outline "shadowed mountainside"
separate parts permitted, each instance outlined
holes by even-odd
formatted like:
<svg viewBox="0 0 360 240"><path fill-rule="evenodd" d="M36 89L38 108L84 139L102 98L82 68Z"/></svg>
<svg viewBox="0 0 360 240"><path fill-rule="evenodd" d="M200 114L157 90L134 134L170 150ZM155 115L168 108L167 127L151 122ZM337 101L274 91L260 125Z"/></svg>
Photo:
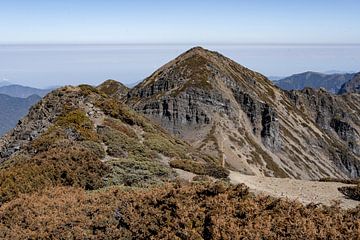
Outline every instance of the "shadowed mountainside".
<svg viewBox="0 0 360 240"><path fill-rule="evenodd" d="M356 93L360 94L360 73L357 73L351 80L343 84L340 90L339 89L339 94L352 93Z"/></svg>
<svg viewBox="0 0 360 240"><path fill-rule="evenodd" d="M26 98L22 98L12 97L4 94L0 94L0 137L8 131L15 127L19 120L26 115L31 106L33 105L41 99L39 96L35 95L30 96Z"/></svg>

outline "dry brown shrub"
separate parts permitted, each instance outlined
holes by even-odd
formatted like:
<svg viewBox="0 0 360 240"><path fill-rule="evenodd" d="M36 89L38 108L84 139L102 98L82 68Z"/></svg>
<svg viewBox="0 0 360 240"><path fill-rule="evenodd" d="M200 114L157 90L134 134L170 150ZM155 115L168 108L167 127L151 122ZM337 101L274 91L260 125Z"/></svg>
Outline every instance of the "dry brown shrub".
<svg viewBox="0 0 360 240"><path fill-rule="evenodd" d="M290 202L269 197L255 197L248 192L248 188L243 185L233 186L223 182L214 183L178 184L165 185L161 187L145 189L113 188L87 193L83 190L63 187L46 190L42 193L24 195L0 207L0 239L33 239L37 238L46 239L360 239L360 208L349 210L342 210L336 206L330 207L325 207L312 204L305 206L297 202Z"/></svg>
<svg viewBox="0 0 360 240"><path fill-rule="evenodd" d="M89 150L73 142L71 146L50 148L47 152L42 152L30 158L21 158L4 168L0 169L0 204L10 200L16 197L21 193L28 193L42 189L45 187L61 185L64 186L76 186L91 190L99 188L103 186L103 182L102 178L108 171L107 167Z"/></svg>

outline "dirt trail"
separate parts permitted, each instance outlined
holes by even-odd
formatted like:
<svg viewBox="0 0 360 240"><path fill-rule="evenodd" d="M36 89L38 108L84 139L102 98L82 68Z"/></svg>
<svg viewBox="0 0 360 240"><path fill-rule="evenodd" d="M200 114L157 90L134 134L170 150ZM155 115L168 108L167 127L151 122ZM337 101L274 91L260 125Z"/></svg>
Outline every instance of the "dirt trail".
<svg viewBox="0 0 360 240"><path fill-rule="evenodd" d="M348 199L337 190L338 187L345 186L349 186L345 184L333 182L321 182L302 180L289 179L254 176L245 175L240 173L231 171L229 176L232 183L236 184L243 183L249 187L251 191L258 194L262 193L276 197L284 197L293 200L298 200L306 204L312 202L317 203L321 203L325 205L331 205L335 201L340 201L340 206L347 209L356 207L360 202Z"/></svg>

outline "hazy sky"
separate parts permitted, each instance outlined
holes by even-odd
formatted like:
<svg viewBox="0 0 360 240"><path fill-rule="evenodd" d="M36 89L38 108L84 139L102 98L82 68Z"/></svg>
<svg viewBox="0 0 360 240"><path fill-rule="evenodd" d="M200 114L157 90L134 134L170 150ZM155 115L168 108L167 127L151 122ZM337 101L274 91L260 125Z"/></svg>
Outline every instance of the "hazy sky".
<svg viewBox="0 0 360 240"><path fill-rule="evenodd" d="M0 43L138 43L268 43L360 43L360 0L303 0L299 1L281 0L190 0L93 0L0 0Z"/></svg>

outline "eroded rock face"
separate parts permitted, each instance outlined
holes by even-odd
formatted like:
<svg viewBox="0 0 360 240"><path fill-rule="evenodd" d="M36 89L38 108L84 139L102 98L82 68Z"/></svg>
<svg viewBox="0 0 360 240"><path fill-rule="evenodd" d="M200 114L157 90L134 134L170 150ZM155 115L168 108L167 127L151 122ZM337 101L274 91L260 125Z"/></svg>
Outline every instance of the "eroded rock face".
<svg viewBox="0 0 360 240"><path fill-rule="evenodd" d="M67 94L70 96L67 98L62 98L64 92L59 91L55 91L47 95L47 99L49 99L52 101L40 101L30 109L29 114L19 121L16 127L0 139L0 158L6 158L15 153L28 143L34 139L40 134L47 130L47 129L53 122L56 118L62 114L64 106L71 108L71 107L75 107L82 102L82 99L77 92L72 92L70 87Z"/></svg>
<svg viewBox="0 0 360 240"><path fill-rule="evenodd" d="M247 93L241 91L237 91L233 89L234 96L236 100L249 119L253 128L253 132L256 136L260 131L260 134L262 141L265 146L273 151L277 151L281 146L281 137L279 133L279 123L277 118L277 114L271 106L265 103L260 102Z"/></svg>
<svg viewBox="0 0 360 240"><path fill-rule="evenodd" d="M344 141L355 155L360 156L360 133L359 129L360 123L360 110L358 104L360 99L359 95L339 96L334 95L322 90L315 90L307 88L301 91L293 91L289 93L290 98L293 99L296 106L304 111L308 115L325 131L329 134Z"/></svg>
<svg viewBox="0 0 360 240"><path fill-rule="evenodd" d="M354 101L359 103L359 98L352 95L341 97L310 90L286 92L276 87L264 76L248 69L217 53L197 47L190 50L162 67L130 91L123 100L135 110L144 114L157 122L163 127L172 133L180 136L199 149L223 159L224 165L248 174L309 179L316 179L327 176L338 177L350 177L359 176L360 162L358 151L359 140L358 136L360 123L355 116L360 110L354 106ZM342 111L340 107L345 103L348 109ZM347 114L352 111L356 113Z"/></svg>

